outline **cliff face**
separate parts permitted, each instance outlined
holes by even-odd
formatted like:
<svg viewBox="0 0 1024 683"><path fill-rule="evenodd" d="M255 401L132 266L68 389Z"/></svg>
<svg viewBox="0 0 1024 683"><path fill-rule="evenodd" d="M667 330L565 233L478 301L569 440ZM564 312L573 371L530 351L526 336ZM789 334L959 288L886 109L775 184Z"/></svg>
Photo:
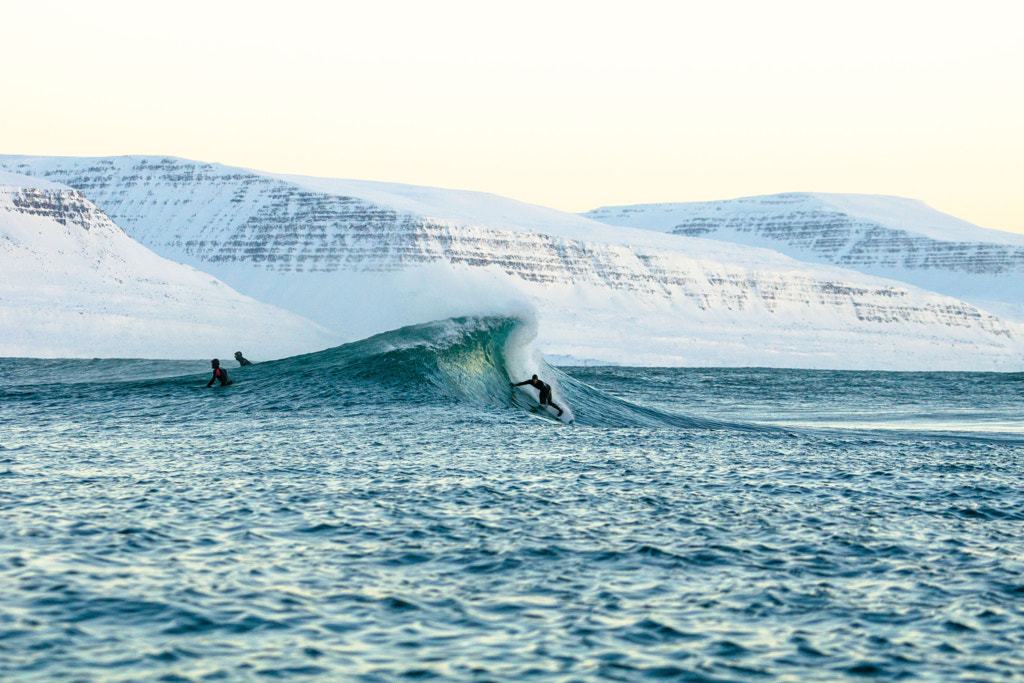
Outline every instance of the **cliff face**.
<svg viewBox="0 0 1024 683"><path fill-rule="evenodd" d="M9 188L5 193L7 200L4 207L7 212L17 212L25 215L41 217L63 226L77 228L87 231L96 228L117 232L122 231L80 192L71 190L58 191L27 187Z"/></svg>
<svg viewBox="0 0 1024 683"><path fill-rule="evenodd" d="M726 201L602 208L589 212L585 216L613 225L637 227L686 236L698 236L740 244L766 246L802 260L836 265L869 274L895 279L952 296L1024 307L1024 288L1018 285L1024 273L1024 236L982 229L931 209L919 202L891 197L785 194Z"/></svg>
<svg viewBox="0 0 1024 683"><path fill-rule="evenodd" d="M854 218L836 211L798 211L779 216L770 216L753 220L734 218L716 220L698 216L687 219L672 228L671 233L690 236L715 237L723 233L747 234L803 252L809 252L828 262L859 270L913 270L934 269L961 273L994 275L1024 271L1024 247L974 242L957 242L933 239Z"/></svg>
<svg viewBox="0 0 1024 683"><path fill-rule="evenodd" d="M540 223L504 206L500 222L444 208L465 200L441 190L405 188L406 196L388 195L388 187L371 192L318 190L318 184L172 158L69 159L0 157L0 167L74 186L111 216L127 233L161 255L210 272L242 292L302 314L335 329L351 329L352 320L372 318L369 308L409 308L405 317L380 316L380 325L406 324L463 312L485 312L486 304L452 273L486 273L503 288L521 291L540 312L542 333L549 331L551 353L627 362L638 332L667 348L678 348L679 334L698 339L712 328L730 338L755 333L729 364L768 364L750 353L760 337L785 336L787 348L799 349L804 334L807 354L845 341L869 348L881 338L888 351L902 335L940 346L944 336L956 344L991 347L998 357L1019 342L1015 327L966 303L851 272L801 263L766 251L690 238L714 232L700 217L671 226L680 236L647 240L643 231L620 230L608 241L607 226L551 211ZM818 216L804 216L804 243L856 257L857 248L843 247L859 229L832 216L833 228L821 229ZM571 336L601 338L601 353L569 341ZM662 353L654 363L688 364L699 360ZM359 290L378 290L361 304L350 301L354 283ZM425 267L442 276L417 280L404 277ZM408 208L411 195L429 200L430 210ZM879 263L896 256L884 251L862 255ZM632 320L630 325L609 328L608 319ZM359 332L384 331L368 323ZM472 299L476 310L459 310Z"/></svg>

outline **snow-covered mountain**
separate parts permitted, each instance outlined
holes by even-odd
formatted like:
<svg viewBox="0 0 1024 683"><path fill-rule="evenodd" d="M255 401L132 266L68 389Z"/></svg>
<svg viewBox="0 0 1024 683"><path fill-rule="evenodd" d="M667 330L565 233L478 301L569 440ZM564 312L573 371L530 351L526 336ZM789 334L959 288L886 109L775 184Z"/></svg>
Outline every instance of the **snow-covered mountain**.
<svg viewBox="0 0 1024 683"><path fill-rule="evenodd" d="M777 252L698 238L607 225L587 218L484 194L380 183L285 176L164 157L58 158L0 156L0 167L57 181L80 190L135 238L159 254L210 272L241 292L301 314L351 339L403 325L456 315L506 313L537 317L538 347L555 358L651 365L745 365L902 369L1015 369L1024 347L1022 328L950 297L832 266L802 263Z"/></svg>
<svg viewBox="0 0 1024 683"><path fill-rule="evenodd" d="M985 229L930 208L920 201L888 196L792 193L722 201L605 207L583 214L605 223L771 248L804 261L832 264L883 277L895 279L964 300L997 314L1024 321L1024 235Z"/></svg>
<svg viewBox="0 0 1024 683"><path fill-rule="evenodd" d="M127 236L113 221L77 191L48 181L0 172L0 356L63 357L201 358L219 355L229 359L233 350L244 349L254 359L281 357L330 345L337 339L326 330L294 314L244 296L209 275L160 257Z"/></svg>

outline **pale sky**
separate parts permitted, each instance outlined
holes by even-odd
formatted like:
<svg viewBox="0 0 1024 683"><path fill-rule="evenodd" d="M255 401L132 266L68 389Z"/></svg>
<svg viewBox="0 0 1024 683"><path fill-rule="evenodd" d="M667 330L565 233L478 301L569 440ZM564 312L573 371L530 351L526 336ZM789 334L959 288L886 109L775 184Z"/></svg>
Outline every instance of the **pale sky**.
<svg viewBox="0 0 1024 683"><path fill-rule="evenodd" d="M79 156L162 154L278 172L479 190L573 212L614 204L711 200L788 191L875 193L915 198L983 227L1024 233L1024 0L686 1L539 1L367 0L363 2L75 2L0 0L0 153Z"/></svg>

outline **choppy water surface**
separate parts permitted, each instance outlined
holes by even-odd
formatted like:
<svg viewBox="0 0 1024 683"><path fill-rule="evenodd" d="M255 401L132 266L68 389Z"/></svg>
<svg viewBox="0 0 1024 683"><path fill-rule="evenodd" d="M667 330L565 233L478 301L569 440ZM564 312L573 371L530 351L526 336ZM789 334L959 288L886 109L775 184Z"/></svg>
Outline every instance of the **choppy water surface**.
<svg viewBox="0 0 1024 683"><path fill-rule="evenodd" d="M527 392L508 389L510 321L428 327L300 358L232 370L234 387L206 390L206 363L0 360L0 672L11 680L263 680L271 678L385 681L405 678L455 680L833 680L865 677L970 680L1019 679L1024 668L1024 383L1019 375L594 368L546 369L577 420L573 426L536 418Z"/></svg>

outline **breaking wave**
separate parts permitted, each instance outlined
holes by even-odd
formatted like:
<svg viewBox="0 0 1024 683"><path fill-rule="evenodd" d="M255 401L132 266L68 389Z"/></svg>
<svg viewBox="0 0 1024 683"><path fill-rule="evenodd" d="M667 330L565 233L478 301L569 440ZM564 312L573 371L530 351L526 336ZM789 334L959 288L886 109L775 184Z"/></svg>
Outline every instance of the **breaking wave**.
<svg viewBox="0 0 1024 683"><path fill-rule="evenodd" d="M264 384L263 395L285 399L303 396L304 400L358 402L394 401L428 403L453 403L527 411L541 418L555 420L554 413L539 406L535 390L508 386L536 374L553 387L554 401L566 409L561 421L588 426L617 427L641 426L709 429L720 428L760 430L759 426L724 422L665 412L631 403L594 388L547 364L532 345L537 333L534 324L521 318L499 316L458 318L405 327L317 353L260 364L245 374Z"/></svg>

